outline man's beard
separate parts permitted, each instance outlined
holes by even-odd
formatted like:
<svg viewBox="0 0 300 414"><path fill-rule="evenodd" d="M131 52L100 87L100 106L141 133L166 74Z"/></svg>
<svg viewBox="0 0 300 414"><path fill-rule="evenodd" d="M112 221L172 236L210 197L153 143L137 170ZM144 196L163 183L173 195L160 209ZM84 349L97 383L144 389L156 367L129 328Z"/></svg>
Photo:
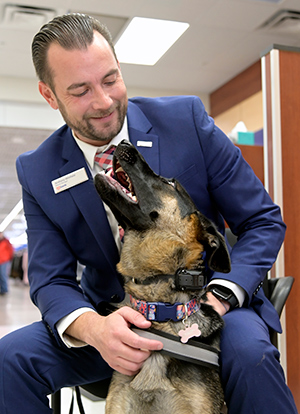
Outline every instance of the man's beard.
<svg viewBox="0 0 300 414"><path fill-rule="evenodd" d="M66 123L75 133L78 138L82 137L99 143L108 142L112 140L122 129L127 110L127 99L124 103L120 102L110 111L105 112L100 112L87 115L84 115L81 121L75 120L71 121L63 104L57 99L59 110L63 118ZM108 125L105 129L105 125L99 131L94 127L90 121L91 116L95 118L106 116L114 110L118 112L117 122L112 126Z"/></svg>

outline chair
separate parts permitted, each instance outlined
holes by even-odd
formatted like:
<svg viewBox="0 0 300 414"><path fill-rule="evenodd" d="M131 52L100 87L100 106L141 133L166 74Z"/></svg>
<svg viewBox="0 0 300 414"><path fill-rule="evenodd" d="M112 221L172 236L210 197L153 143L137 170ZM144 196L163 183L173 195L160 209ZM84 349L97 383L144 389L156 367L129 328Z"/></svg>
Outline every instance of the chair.
<svg viewBox="0 0 300 414"><path fill-rule="evenodd" d="M268 291L265 292L267 297L273 305L277 312L280 318L285 304L292 288L294 282L294 278L291 276L282 277L267 279L267 287ZM278 335L276 331L270 329L270 338L273 345L278 346Z"/></svg>
<svg viewBox="0 0 300 414"><path fill-rule="evenodd" d="M294 278L290 276L276 278L266 279L263 286L265 293L267 297L273 305L280 317L287 299L294 283ZM106 379L100 381L88 384L82 385L79 387L82 394L83 395L95 401L98 401L106 398L110 381L110 379ZM51 395L51 403L53 410L53 414L61 414L61 392L60 390ZM277 347L278 343L277 336L277 332L270 329L270 334L271 342ZM81 403L77 386L77 400L80 408ZM81 412L84 413L83 409Z"/></svg>

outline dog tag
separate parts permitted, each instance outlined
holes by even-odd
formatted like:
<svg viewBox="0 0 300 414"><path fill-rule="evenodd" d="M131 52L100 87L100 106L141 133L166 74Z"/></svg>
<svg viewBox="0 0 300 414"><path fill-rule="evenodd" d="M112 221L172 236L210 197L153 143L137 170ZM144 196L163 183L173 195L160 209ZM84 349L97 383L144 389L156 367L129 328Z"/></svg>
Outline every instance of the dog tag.
<svg viewBox="0 0 300 414"><path fill-rule="evenodd" d="M189 339L190 339L193 337L198 337L201 335L201 331L199 329L198 324L195 323L190 326L186 326L185 329L180 330L179 333L178 333L181 338L181 342L183 343L187 343Z"/></svg>

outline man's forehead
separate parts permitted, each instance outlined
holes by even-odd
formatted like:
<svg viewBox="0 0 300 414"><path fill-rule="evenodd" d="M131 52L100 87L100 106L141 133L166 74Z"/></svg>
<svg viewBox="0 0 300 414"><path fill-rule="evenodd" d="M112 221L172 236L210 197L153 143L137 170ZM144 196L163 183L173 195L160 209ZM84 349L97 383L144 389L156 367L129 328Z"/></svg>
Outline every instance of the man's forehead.
<svg viewBox="0 0 300 414"><path fill-rule="evenodd" d="M54 78L60 75L68 78L69 86L74 82L78 83L82 82L86 84L86 80L81 77L71 80L71 75L76 73L76 68L80 72L86 71L92 74L92 71L96 66L99 71L102 67L105 74L113 70L117 71L118 68L116 59L108 43L101 34L95 33L93 42L86 48L85 47L79 48L66 49L57 42L53 42L48 49L48 56L47 54L48 65L53 77ZM100 61L103 63L100 66Z"/></svg>

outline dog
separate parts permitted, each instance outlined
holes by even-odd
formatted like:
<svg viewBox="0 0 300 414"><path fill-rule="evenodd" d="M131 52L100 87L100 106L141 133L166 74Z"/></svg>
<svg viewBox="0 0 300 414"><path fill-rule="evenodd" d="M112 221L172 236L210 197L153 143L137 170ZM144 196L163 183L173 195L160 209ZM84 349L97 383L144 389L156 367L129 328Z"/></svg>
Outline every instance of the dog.
<svg viewBox="0 0 300 414"><path fill-rule="evenodd" d="M188 194L177 180L165 178L155 174L135 147L124 139L116 148L113 159L114 179L101 174L95 175L95 187L103 202L108 205L125 232L123 245L119 262L117 268L124 278L124 289L131 299L128 305L140 311L146 307L155 332L175 339L174 344L184 347L195 340L194 335L200 343L219 351L220 332L223 326L223 320L213 308L205 303L204 281L197 285L204 273L204 255L208 267L215 271L230 272L230 260L225 241L212 222L199 212ZM151 354L138 374L134 376L127 376L115 371L112 378L106 403L106 414L160 413L169 414L194 414L199 413L220 414L223 406L223 393L218 371L204 364L193 363L188 358L182 359L170 354L158 351ZM166 309L173 308L178 303L182 305L180 309L185 316L178 321L168 315L161 321L157 321L153 314L158 303ZM184 346L183 335L195 328L194 332L186 335ZM188 306L192 303L195 309L188 313ZM129 189L132 197L125 193L123 187Z"/></svg>

